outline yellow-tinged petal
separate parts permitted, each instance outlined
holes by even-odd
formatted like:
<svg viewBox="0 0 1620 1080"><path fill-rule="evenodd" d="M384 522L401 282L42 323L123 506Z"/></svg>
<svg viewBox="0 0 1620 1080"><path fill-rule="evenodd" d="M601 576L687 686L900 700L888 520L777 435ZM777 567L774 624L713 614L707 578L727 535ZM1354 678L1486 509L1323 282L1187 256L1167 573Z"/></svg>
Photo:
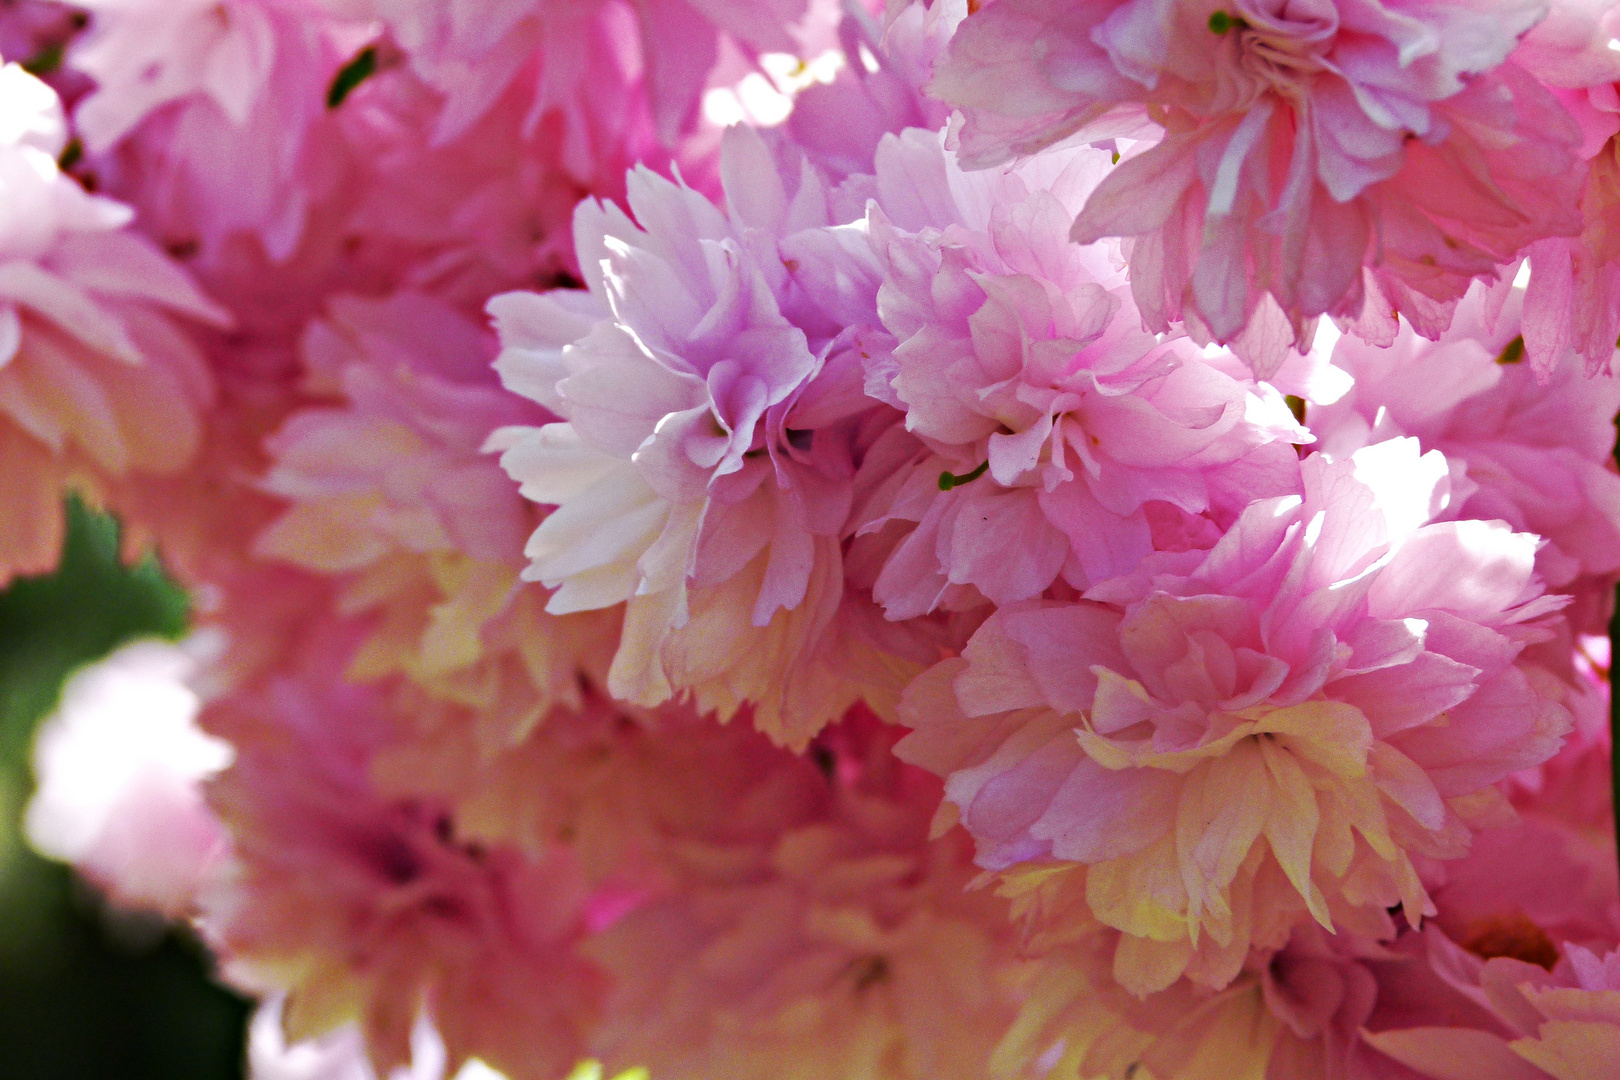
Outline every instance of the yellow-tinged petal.
<svg viewBox="0 0 1620 1080"><path fill-rule="evenodd" d="M1103 666L1093 665L1090 670L1098 681L1091 711L1092 727L1104 732L1117 732L1140 722L1152 719L1156 712L1150 696L1140 682L1124 677Z"/></svg>
<svg viewBox="0 0 1620 1080"><path fill-rule="evenodd" d="M1398 857L1401 851L1389 834L1387 820L1379 794L1370 784L1343 784L1334 788L1355 829L1382 860L1391 861Z"/></svg>
<svg viewBox="0 0 1620 1080"><path fill-rule="evenodd" d="M601 1062L591 1059L580 1061L569 1074L566 1080L603 1080L605 1074ZM624 1070L610 1080L649 1080L650 1074L646 1068L638 1066Z"/></svg>
<svg viewBox="0 0 1620 1080"><path fill-rule="evenodd" d="M1603 1023L1555 1020L1542 1024L1537 1039L1520 1039L1509 1044L1514 1052L1558 1080L1591 1080L1620 1076L1620 1027Z"/></svg>
<svg viewBox="0 0 1620 1080"><path fill-rule="evenodd" d="M1207 760L1219 758L1254 733L1254 725L1245 723L1239 725L1220 737L1186 750L1155 752L1147 742L1118 742L1106 739L1087 727L1077 729L1083 748L1095 760L1106 768L1152 767L1183 774L1191 772Z"/></svg>
<svg viewBox="0 0 1620 1080"><path fill-rule="evenodd" d="M1263 1080L1277 1038L1279 1023L1253 986L1227 991L1206 1003L1172 1033L1158 1040L1142 1062L1155 1076L1170 1080Z"/></svg>
<svg viewBox="0 0 1620 1080"><path fill-rule="evenodd" d="M1259 746L1273 789L1271 812L1266 820L1265 833L1273 853L1290 881L1305 899L1314 918L1331 932L1333 926L1326 899L1311 877L1311 862L1320 815L1316 794L1302 768L1292 755L1271 740L1260 739Z"/></svg>
<svg viewBox="0 0 1620 1080"><path fill-rule="evenodd" d="M422 682L474 664L483 654L482 632L485 624L505 607L517 578L508 568L486 563L473 565L469 562L461 583L447 588L443 583L443 574L435 573L449 599L430 608L429 622L421 638L419 656L413 675ZM445 561L436 557L431 562Z"/></svg>
<svg viewBox="0 0 1620 1080"><path fill-rule="evenodd" d="M316 964L288 995L281 1017L284 1034L289 1044L303 1041L323 1035L359 1018L366 999L364 988L357 984L348 970L339 963L322 962Z"/></svg>
<svg viewBox="0 0 1620 1080"><path fill-rule="evenodd" d="M1099 920L1126 933L1162 941L1173 941L1187 934L1188 927L1185 914L1187 899L1185 887L1176 869L1174 839L1167 836L1150 847L1130 856L1093 865L1087 870L1086 891L1087 902Z"/></svg>
<svg viewBox="0 0 1620 1080"><path fill-rule="evenodd" d="M1358 778L1365 774L1368 753L1373 742L1371 727L1365 715L1353 705L1330 701L1308 701L1301 704L1271 711L1257 720L1254 730L1272 733L1282 738L1290 750L1345 779Z"/></svg>
<svg viewBox="0 0 1620 1080"><path fill-rule="evenodd" d="M374 493L332 497L314 502L295 503L259 536L253 551L261 557L278 558L324 573L332 574L359 570L382 558L390 550L384 539L371 530L356 526L384 507L382 496Z"/></svg>
<svg viewBox="0 0 1620 1080"><path fill-rule="evenodd" d="M1189 898L1188 919L1192 927L1199 925L1206 910L1222 923L1229 921L1230 907L1225 892L1261 834L1271 811L1271 790L1256 741L1247 739L1187 778L1179 803L1175 839L1180 870Z"/></svg>
<svg viewBox="0 0 1620 1080"><path fill-rule="evenodd" d="M1158 941L1127 934L1120 936L1114 957L1113 972L1115 979L1130 993L1143 997L1166 989L1182 976L1193 955L1194 947L1190 939L1185 936L1175 941Z"/></svg>
<svg viewBox="0 0 1620 1080"><path fill-rule="evenodd" d="M1620 1029L1620 990L1586 990L1564 987L1545 987L1525 986L1519 990L1527 1000L1545 1016L1563 1020L1577 1020L1603 1023Z"/></svg>
<svg viewBox="0 0 1620 1080"><path fill-rule="evenodd" d="M1369 760L1377 788L1394 803L1402 808L1425 829L1438 832L1445 825L1445 804L1427 773L1407 756L1389 744L1380 742L1372 747Z"/></svg>
<svg viewBox="0 0 1620 1080"><path fill-rule="evenodd" d="M1436 1080L1542 1080L1534 1070L1515 1058L1502 1038L1489 1032L1457 1028L1421 1027L1380 1032L1363 1032L1363 1038L1383 1054Z"/></svg>
<svg viewBox="0 0 1620 1080"><path fill-rule="evenodd" d="M1094 760L1105 768L1115 771L1133 767L1136 763L1133 754L1128 750L1096 734L1087 727L1076 728L1076 734L1084 751Z"/></svg>

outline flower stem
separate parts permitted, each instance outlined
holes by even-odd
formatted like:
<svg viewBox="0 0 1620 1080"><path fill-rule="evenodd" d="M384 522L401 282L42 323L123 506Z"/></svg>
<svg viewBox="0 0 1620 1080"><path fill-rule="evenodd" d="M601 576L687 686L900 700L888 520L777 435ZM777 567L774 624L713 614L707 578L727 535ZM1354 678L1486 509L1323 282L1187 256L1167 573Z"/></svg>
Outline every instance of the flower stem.
<svg viewBox="0 0 1620 1080"><path fill-rule="evenodd" d="M1615 745L1620 742L1620 696L1614 692L1615 661L1620 657L1620 585L1616 585L1615 609L1611 616L1608 628L1610 648L1608 675L1610 696L1609 713L1611 740L1611 786L1612 808L1616 816L1616 842L1620 845L1620 755L1615 755ZM1620 846L1617 847L1617 856L1620 856Z"/></svg>
<svg viewBox="0 0 1620 1080"><path fill-rule="evenodd" d="M949 491L954 488L971 482L984 474L990 468L987 460L967 474L953 474L949 472L942 472L939 478L938 485L941 491Z"/></svg>
<svg viewBox="0 0 1620 1080"><path fill-rule="evenodd" d="M1615 693L1615 665L1620 656L1620 582L1616 582L1614 604L1608 628L1608 635L1610 647L1607 676L1609 684L1609 713L1611 740L1610 752L1611 760L1611 810L1616 819L1616 829L1617 857L1620 857L1620 757L1615 754L1616 743L1620 741L1620 696ZM1618 438L1612 455L1616 466L1620 469L1620 438ZM1620 426L1620 417L1617 417L1617 426Z"/></svg>

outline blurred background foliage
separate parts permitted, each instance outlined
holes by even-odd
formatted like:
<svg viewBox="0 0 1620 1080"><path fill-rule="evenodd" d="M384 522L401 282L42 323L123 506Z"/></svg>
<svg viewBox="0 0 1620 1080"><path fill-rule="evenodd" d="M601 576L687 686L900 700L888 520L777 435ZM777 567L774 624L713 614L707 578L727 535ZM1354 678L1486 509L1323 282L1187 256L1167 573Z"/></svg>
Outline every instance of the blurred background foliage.
<svg viewBox="0 0 1620 1080"><path fill-rule="evenodd" d="M107 913L94 893L65 866L35 856L21 836L21 816L32 788L30 759L34 730L53 708L68 674L136 637L178 638L187 626L187 599L150 557L133 568L120 563L116 522L75 502L69 505L69 530L59 571L46 577L16 581L0 595L0 1075L10 1080L225 1080L241 1077L248 1003L211 980L207 954L187 931Z"/></svg>

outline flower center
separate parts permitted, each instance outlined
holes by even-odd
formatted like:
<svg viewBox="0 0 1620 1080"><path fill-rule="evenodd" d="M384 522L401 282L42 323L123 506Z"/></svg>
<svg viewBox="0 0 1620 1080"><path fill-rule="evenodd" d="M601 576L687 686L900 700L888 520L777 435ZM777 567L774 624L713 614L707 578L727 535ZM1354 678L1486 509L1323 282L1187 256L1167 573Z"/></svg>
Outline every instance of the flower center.
<svg viewBox="0 0 1620 1080"><path fill-rule="evenodd" d="M1321 0L1261 0L1257 3L1240 3L1235 10L1218 9L1209 16L1207 24L1212 33L1230 40L1237 68L1246 76L1290 97L1298 95L1298 83L1326 67L1323 57L1334 42L1338 28L1337 10L1332 3Z"/></svg>
<svg viewBox="0 0 1620 1080"><path fill-rule="evenodd" d="M1510 957L1551 970L1557 963L1559 954L1556 946L1546 932L1532 921L1521 910L1507 914L1487 917L1473 922L1461 943L1465 949L1484 959Z"/></svg>

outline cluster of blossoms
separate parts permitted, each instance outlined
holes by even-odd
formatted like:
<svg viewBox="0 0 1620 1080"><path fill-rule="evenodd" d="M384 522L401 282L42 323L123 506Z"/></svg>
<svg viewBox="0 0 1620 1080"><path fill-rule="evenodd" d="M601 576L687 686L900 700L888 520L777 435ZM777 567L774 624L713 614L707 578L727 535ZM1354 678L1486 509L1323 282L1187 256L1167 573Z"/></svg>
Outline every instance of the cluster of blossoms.
<svg viewBox="0 0 1620 1080"><path fill-rule="evenodd" d="M144 644L69 689L60 726L42 739L31 835L128 905L192 922L233 984L264 999L250 1061L256 1077L488 1075L543 1080L646 1067L655 1080L1421 1080L1593 1080L1620 1075L1620 893L1611 792L1607 629L1619 574L1620 5L1599 0L636 0L3 0L0 13L0 321L0 581L52 566L69 491L119 515L131 553L153 550L193 595L198 634L179 652Z"/></svg>

